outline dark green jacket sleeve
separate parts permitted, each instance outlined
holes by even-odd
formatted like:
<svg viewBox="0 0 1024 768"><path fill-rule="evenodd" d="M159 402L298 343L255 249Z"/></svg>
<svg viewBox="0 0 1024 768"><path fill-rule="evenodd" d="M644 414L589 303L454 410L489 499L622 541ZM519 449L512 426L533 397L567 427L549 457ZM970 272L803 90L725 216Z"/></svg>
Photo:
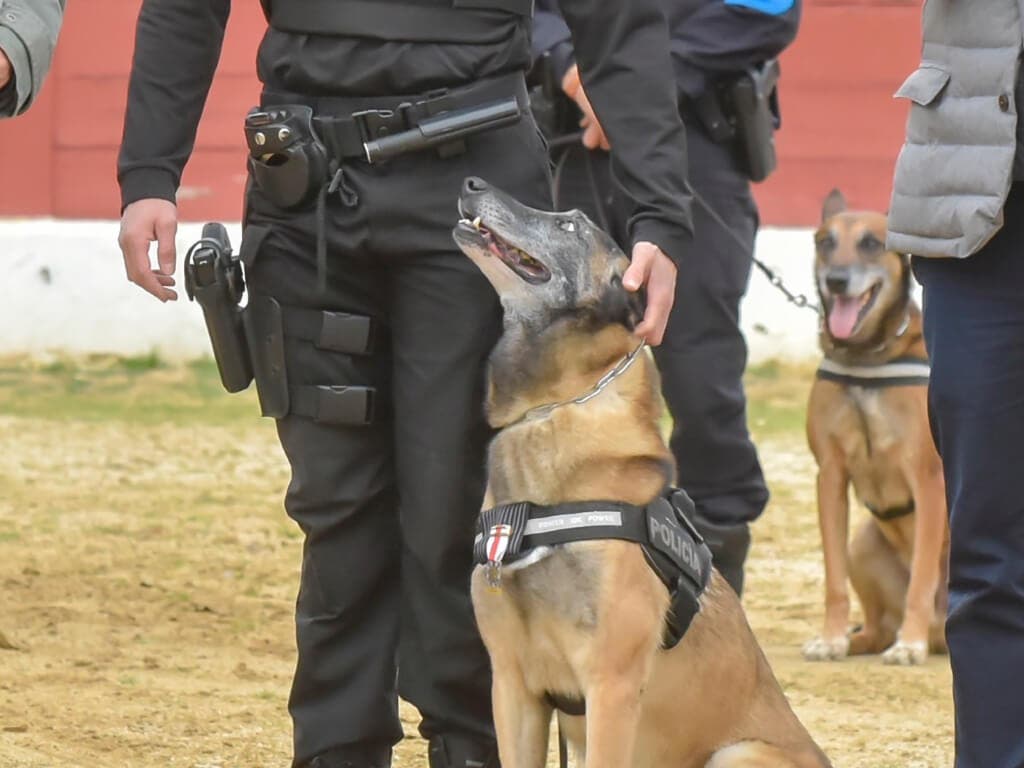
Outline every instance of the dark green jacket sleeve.
<svg viewBox="0 0 1024 768"><path fill-rule="evenodd" d="M143 198L159 198L174 202L184 167L193 149L198 126L219 59L231 0L144 0L137 25L135 48L130 77L123 136L118 163L118 175L122 196L122 207Z"/></svg>
<svg viewBox="0 0 1024 768"><path fill-rule="evenodd" d="M679 265L685 258L692 236L689 195L686 184L686 136L679 114L670 54L668 28L658 0L559 0L559 5L570 30L583 85L611 145L612 174L635 204L628 225L632 242L649 241L657 245Z"/></svg>
<svg viewBox="0 0 1024 768"><path fill-rule="evenodd" d="M63 17L65 0L0 0L0 48L11 63L13 72L12 81L0 91L0 117L9 117L24 112L39 93L51 64Z"/></svg>

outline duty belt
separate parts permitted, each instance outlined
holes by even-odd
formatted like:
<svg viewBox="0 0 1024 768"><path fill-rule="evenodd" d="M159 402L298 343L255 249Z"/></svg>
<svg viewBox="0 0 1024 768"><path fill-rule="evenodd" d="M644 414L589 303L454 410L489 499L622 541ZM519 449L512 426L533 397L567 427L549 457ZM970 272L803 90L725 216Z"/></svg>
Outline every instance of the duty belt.
<svg viewBox="0 0 1024 768"><path fill-rule="evenodd" d="M314 113L313 126L329 155L336 160L371 159L369 147L414 128L431 119L445 120L460 110L490 106L497 126L504 122L510 125L520 118L519 110L525 113L530 102L523 74L518 72L451 89L441 89L413 96L375 97L317 97L270 88L263 90L262 107L272 109L275 105L302 104L311 107ZM503 108L508 114L500 113Z"/></svg>
<svg viewBox="0 0 1024 768"><path fill-rule="evenodd" d="M670 489L644 507L613 501L585 501L546 506L523 502L498 506L481 512L474 548L474 559L477 564L495 568L525 556L530 549L587 540L618 539L640 544L648 563L669 590L671 602L666 618L662 646L667 649L675 647L700 609L699 599L710 580L712 556L703 539L686 516L695 512L694 504L682 490Z"/></svg>
<svg viewBox="0 0 1024 768"><path fill-rule="evenodd" d="M433 149L443 158L465 151L465 138L514 124L530 109L523 72L516 72L449 89L442 89L414 96L370 97L320 97L265 88L261 107L249 112L245 125L251 171L259 187L272 203L286 210L301 208L315 198L317 230L316 253L319 294L326 290L327 252L325 225L327 195L337 192L345 206L358 205L358 195L346 179L346 167L356 159L373 164L414 151Z"/></svg>

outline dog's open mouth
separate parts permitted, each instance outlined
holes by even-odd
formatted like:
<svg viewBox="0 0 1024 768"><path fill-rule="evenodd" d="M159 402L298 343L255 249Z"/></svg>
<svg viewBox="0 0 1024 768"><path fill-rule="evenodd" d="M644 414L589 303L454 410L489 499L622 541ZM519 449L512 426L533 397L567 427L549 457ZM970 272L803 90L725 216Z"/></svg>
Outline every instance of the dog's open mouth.
<svg viewBox="0 0 1024 768"><path fill-rule="evenodd" d="M480 216L471 220L464 218L459 221L458 227L465 234L472 234L477 238L482 249L501 260L506 266L526 282L533 285L545 283L551 278L551 273L543 263L505 240L483 225Z"/></svg>
<svg viewBox="0 0 1024 768"><path fill-rule="evenodd" d="M836 339L849 339L856 331L865 317L871 309L880 291L881 283L876 282L871 288L856 296L832 295L829 303L827 316L829 332Z"/></svg>

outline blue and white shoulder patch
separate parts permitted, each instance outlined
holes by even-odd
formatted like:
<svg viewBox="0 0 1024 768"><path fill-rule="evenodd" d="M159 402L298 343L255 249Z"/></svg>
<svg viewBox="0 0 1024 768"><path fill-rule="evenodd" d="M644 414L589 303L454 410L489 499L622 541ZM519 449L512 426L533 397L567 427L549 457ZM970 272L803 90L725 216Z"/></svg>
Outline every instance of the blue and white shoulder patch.
<svg viewBox="0 0 1024 768"><path fill-rule="evenodd" d="M794 0L724 0L726 5L738 6L748 8L769 15L781 15L789 11L794 6Z"/></svg>

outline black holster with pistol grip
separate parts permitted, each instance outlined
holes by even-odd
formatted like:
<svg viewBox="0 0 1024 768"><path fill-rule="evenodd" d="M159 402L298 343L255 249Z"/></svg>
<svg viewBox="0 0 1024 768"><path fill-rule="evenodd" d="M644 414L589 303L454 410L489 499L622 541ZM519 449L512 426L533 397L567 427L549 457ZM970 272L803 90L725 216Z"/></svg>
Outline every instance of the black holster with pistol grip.
<svg viewBox="0 0 1024 768"><path fill-rule="evenodd" d="M695 115L709 136L716 142L732 146L742 169L753 182L763 181L773 172L777 163L774 134L781 125L777 86L780 73L779 61L772 59L761 65L715 83L700 96L689 101L691 114Z"/></svg>
<svg viewBox="0 0 1024 768"><path fill-rule="evenodd" d="M225 226L219 223L208 223L203 227L201 239L190 248L185 259L185 288L189 299L197 302L202 309L222 382L227 392L238 392L247 388L254 377L243 322L243 309L240 304L245 288L241 261L233 254Z"/></svg>
<svg viewBox="0 0 1024 768"><path fill-rule="evenodd" d="M774 59L766 62L759 67L749 69L731 83L726 92L726 98L735 117L738 150L751 180L755 182L764 181L774 170L777 164L774 134L781 124L777 87L780 71L778 60Z"/></svg>

